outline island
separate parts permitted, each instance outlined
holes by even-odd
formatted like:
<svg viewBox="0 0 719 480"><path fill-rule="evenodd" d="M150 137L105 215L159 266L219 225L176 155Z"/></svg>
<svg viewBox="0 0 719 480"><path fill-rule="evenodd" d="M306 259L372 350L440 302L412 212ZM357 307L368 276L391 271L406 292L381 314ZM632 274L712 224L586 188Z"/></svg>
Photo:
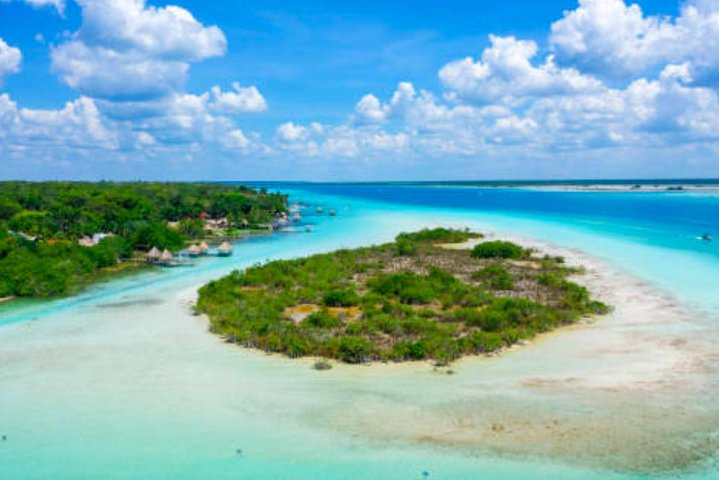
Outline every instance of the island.
<svg viewBox="0 0 719 480"><path fill-rule="evenodd" d="M199 240L221 242L255 230L267 232L273 222L287 213L287 196L237 185L203 183L27 182L0 182L0 299L6 300L21 297L47 297L69 294L90 283L109 276L146 267L150 258L152 264L160 264L160 252L167 258L173 258L171 253L185 248L191 240Z"/></svg>
<svg viewBox="0 0 719 480"><path fill-rule="evenodd" d="M465 355L490 354L543 333L609 311L609 306L592 298L586 288L570 280L570 276L582 273L582 269L565 265L563 258L543 255L514 243L500 240L487 241L479 234L464 230L439 228L399 235L393 243L352 250L341 250L300 259L275 261L234 272L201 288L195 309L209 317L211 332L222 336L229 342L270 352L282 353L293 358L308 356L319 357L316 368L329 368L328 358L354 364L376 361L391 362L432 360L441 367Z"/></svg>

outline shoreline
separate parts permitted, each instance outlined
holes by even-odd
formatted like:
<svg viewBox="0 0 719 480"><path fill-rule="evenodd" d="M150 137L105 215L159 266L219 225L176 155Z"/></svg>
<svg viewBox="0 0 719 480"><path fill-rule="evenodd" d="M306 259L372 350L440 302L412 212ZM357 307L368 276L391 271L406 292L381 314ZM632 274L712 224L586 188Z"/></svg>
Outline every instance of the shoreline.
<svg viewBox="0 0 719 480"><path fill-rule="evenodd" d="M511 188L531 190L573 192L633 192L637 193L648 192L665 192L670 193L693 192L719 192L719 185L627 185L623 184L609 185L604 184L588 185L577 185L567 184L565 185L509 185L504 188Z"/></svg>

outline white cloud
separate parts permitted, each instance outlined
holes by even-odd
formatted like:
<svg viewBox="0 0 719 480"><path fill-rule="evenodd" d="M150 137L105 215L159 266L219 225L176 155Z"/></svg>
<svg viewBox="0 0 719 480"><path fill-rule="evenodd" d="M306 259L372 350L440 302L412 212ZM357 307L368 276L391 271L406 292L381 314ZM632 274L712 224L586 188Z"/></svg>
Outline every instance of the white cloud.
<svg viewBox="0 0 719 480"><path fill-rule="evenodd" d="M0 143L7 145L53 146L70 147L83 149L92 148L113 149L117 147L117 136L107 128L101 114L92 100L85 97L69 102L61 110L46 110L19 108L11 99L8 94L0 94Z"/></svg>
<svg viewBox="0 0 719 480"><path fill-rule="evenodd" d="M251 145L250 141L241 129L234 129L227 133L223 140L223 144L226 148L233 149L247 149Z"/></svg>
<svg viewBox="0 0 719 480"><path fill-rule="evenodd" d="M513 37L501 37L490 35L491 46L482 53L481 60L476 61L469 57L449 63L442 68L439 73L440 79L454 97L491 103L514 103L533 97L582 93L601 89L601 82L572 68L560 68L555 65L553 57L549 56L538 67L532 64L533 58L537 55L538 47L534 41L518 40Z"/></svg>
<svg viewBox="0 0 719 480"><path fill-rule="evenodd" d="M211 108L216 111L229 114L233 113L256 112L261 112L267 110L267 104L264 98L255 86L242 87L239 83L235 82L232 84L234 91L223 92L217 85L211 89L213 100L211 104Z"/></svg>
<svg viewBox="0 0 719 480"><path fill-rule="evenodd" d="M145 5L145 0L77 0L83 10L83 21L79 30L73 34L70 40L52 49L52 67L69 86L88 96L117 101L153 99L170 94L183 86L190 64L204 59L223 55L226 49L226 39L220 28L203 26L185 9L173 6L159 8Z"/></svg>
<svg viewBox="0 0 719 480"><path fill-rule="evenodd" d="M353 119L356 123L363 124L368 124L381 123L388 119L399 118L405 115L414 102L416 94L413 84L409 82L400 82L392 96L391 100L386 104L382 104L380 100L373 94L368 94L362 97L355 107L355 111Z"/></svg>
<svg viewBox="0 0 719 480"><path fill-rule="evenodd" d="M375 95L371 94L367 94L361 98L355 107L355 116L356 120L362 123L379 123L385 120L387 115L387 106L383 106Z"/></svg>
<svg viewBox="0 0 719 480"><path fill-rule="evenodd" d="M19 72L22 59L21 51L17 48L10 46L0 37L0 85L6 76Z"/></svg>
<svg viewBox="0 0 719 480"><path fill-rule="evenodd" d="M652 132L666 135L672 139L684 136L689 140L708 138L719 139L719 98L715 90L701 87L690 87L691 78L688 64L670 65L663 70L658 80L650 81L643 79L634 82L626 89L627 101L637 120L638 128Z"/></svg>
<svg viewBox="0 0 719 480"><path fill-rule="evenodd" d="M443 88L433 93L402 81L390 92L369 92L360 98L345 122L333 123L284 121L270 134L268 142L241 122L237 114L267 110L267 103L257 87L234 83L226 92L218 85L203 93L186 93L182 86L192 63L224 53L225 37L216 27L205 27L179 7L150 8L141 0L78 0L83 8L83 25L52 52L54 69L82 95L59 110L20 109L8 95L0 95L0 153L7 158L80 158L84 152L103 148L102 155L86 155L125 161L148 158L165 164L203 158L214 165L220 157L265 162L279 172L294 164L297 175L311 175L323 169L361 176L371 172L403 174L419 163L430 172L457 172L461 176L513 164L504 174L524 175L526 162L558 162L569 157L589 169L598 160L618 171L626 160L645 167L655 164L645 152L673 152L677 162L688 162L689 152L700 152L702 165L711 165L719 151L719 99L712 78L719 80L716 43L719 4L713 0L695 0L685 4L679 17L646 17L639 8L617 0L585 0L553 25L548 45L555 54L543 55L545 45L530 40L493 36L478 59L467 57L446 64L438 72ZM6 59L13 49L2 42L0 46L0 78L19 69L20 51L13 62Z"/></svg>
<svg viewBox="0 0 719 480"><path fill-rule="evenodd" d="M607 77L630 78L659 69L670 63L678 64L688 62L697 80L719 81L719 3L712 0L701 0L689 1L682 7L680 16L674 18L663 16L645 16L638 4L627 5L623 0L580 0L579 8L565 13L563 18L553 24L550 42L562 63L570 63Z"/></svg>
<svg viewBox="0 0 719 480"><path fill-rule="evenodd" d="M40 8L50 6L55 8L60 14L64 14L65 4L65 0L22 0L36 8Z"/></svg>
<svg viewBox="0 0 719 480"><path fill-rule="evenodd" d="M294 142L304 140L308 137L310 133L310 129L306 127L296 124L292 122L288 122L279 126L276 133L278 138L282 141L289 142Z"/></svg>
<svg viewBox="0 0 719 480"><path fill-rule="evenodd" d="M59 14L64 15L65 5L65 0L21 0L21 1L30 5L35 8L52 7L56 9ZM13 0L0 0L7 3Z"/></svg>

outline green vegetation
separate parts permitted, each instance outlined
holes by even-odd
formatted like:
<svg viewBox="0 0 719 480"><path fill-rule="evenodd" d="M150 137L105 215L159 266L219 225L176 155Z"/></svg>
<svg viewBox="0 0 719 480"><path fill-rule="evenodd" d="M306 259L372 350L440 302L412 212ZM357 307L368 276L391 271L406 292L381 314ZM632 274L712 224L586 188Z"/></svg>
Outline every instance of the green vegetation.
<svg viewBox="0 0 719 480"><path fill-rule="evenodd" d="M490 241L477 244L472 251L472 257L488 259L490 258L507 259L519 259L527 256L531 254L531 251L511 242L505 241Z"/></svg>
<svg viewBox="0 0 719 480"><path fill-rule="evenodd" d="M474 273L472 278L484 281L488 287L494 290L514 290L515 286L513 277L505 267L497 263L489 265Z"/></svg>
<svg viewBox="0 0 719 480"><path fill-rule="evenodd" d="M587 315L604 314L608 309L604 304L592 300L586 289L567 278L580 271L563 266L563 259L533 257L529 251L508 242L486 242L479 256L472 251L446 247L445 243L462 242L479 235L464 231L438 229L400 235L394 243L355 250L345 250L293 260L275 261L235 273L202 287L196 309L209 315L212 331L225 337L227 341L272 352L281 352L291 357L314 356L337 359L350 363L433 359L440 364L446 364L464 355L490 353L555 328L575 322Z"/></svg>
<svg viewBox="0 0 719 480"><path fill-rule="evenodd" d="M204 218L225 218L228 226L248 229L259 228L272 222L277 214L285 211L286 197L239 186L181 183L148 183L0 182L0 296L43 297L66 294L102 275L132 268L139 263L118 263L154 246L160 249L178 250L190 239L206 235ZM83 246L77 243L80 238L101 234L112 234Z"/></svg>

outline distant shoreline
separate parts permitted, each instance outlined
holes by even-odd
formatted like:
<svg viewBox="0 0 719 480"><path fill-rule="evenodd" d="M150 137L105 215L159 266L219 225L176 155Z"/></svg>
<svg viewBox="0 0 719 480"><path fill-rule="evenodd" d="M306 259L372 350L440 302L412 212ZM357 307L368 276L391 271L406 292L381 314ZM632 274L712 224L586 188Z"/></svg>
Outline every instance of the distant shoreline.
<svg viewBox="0 0 719 480"><path fill-rule="evenodd" d="M498 188L537 187L541 188L554 187L600 187L604 188L617 187L631 188L638 185L644 188L654 187L658 188L667 187L677 187L692 188L697 187L719 189L719 178L676 178L672 179L652 178L638 178L616 179L606 178L608 179L580 179L514 180L510 179L498 180L451 180L377 181L284 181L280 180L272 181L222 181L217 183L235 184L240 183L256 187L266 186L301 186L305 185L316 186L335 186L340 185L363 186L401 186L410 187L414 186L433 187L459 187Z"/></svg>
<svg viewBox="0 0 719 480"><path fill-rule="evenodd" d="M654 184L656 185L640 184L633 185L621 184L610 185L606 184L586 185L565 184L561 185L554 184L550 185L518 185L506 186L509 188L516 188L537 190L560 191L582 191L605 192L673 192L692 191L719 192L719 185L709 185L689 184L683 185Z"/></svg>

